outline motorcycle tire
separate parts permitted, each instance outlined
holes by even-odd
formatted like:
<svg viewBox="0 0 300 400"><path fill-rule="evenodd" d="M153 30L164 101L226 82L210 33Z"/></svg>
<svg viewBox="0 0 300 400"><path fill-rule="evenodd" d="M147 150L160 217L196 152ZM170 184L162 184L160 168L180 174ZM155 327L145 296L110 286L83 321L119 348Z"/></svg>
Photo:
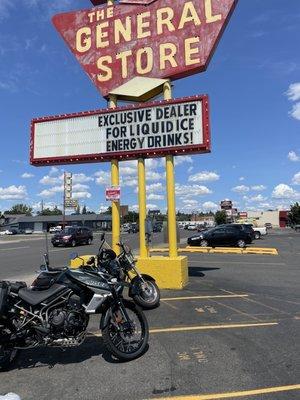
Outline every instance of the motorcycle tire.
<svg viewBox="0 0 300 400"><path fill-rule="evenodd" d="M4 346L0 344L0 372L8 371L10 367L15 360L18 354L18 350L14 349L8 349L4 348Z"/></svg>
<svg viewBox="0 0 300 400"><path fill-rule="evenodd" d="M144 309L153 309L158 307L160 303L160 291L157 285L154 281L145 279L146 283L147 283L148 289L143 289L139 287L139 292L138 294L133 296L134 302L138 305Z"/></svg>
<svg viewBox="0 0 300 400"><path fill-rule="evenodd" d="M116 310L114 305L107 310L104 319L104 328L102 328L102 335L105 346L111 354L121 361L130 361L135 359L144 354L148 347L149 331L148 323L146 318L142 311L132 302L123 299L123 304L130 319L133 314L140 324L141 334L141 339L137 342L137 346L135 349L131 343L135 343L130 338L134 334L126 330L127 329L122 330L121 322L117 322L116 320L112 320ZM129 338L129 342L125 340Z"/></svg>

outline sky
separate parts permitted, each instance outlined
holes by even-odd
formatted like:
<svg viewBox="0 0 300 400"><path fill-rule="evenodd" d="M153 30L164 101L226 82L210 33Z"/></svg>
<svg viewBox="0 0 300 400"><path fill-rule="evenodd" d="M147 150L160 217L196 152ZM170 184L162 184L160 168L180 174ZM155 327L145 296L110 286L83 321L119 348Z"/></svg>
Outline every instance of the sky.
<svg viewBox="0 0 300 400"><path fill-rule="evenodd" d="M219 208L220 200L231 199L240 211L276 209L287 209L294 201L300 201L300 54L298 50L300 33L300 13L299 0L240 0L237 8L206 72L174 82L174 97L178 98L206 93L210 96L212 148L211 154L176 157L176 199L177 209L185 212L214 211ZM105 188L110 185L110 163L73 165L54 167L31 167L29 161L29 146L30 122L31 118L105 108L106 103L68 49L51 23L51 17L59 12L88 8L92 5L89 0L0 0L0 124L1 146L0 169L0 211L9 210L14 203L27 203L36 211L41 210L41 202L50 207L62 205L62 171L72 172L74 180L73 194L81 204L96 212L105 210L110 204L105 201ZM147 160L147 205L149 209L166 210L165 166L163 158ZM132 210L137 210L137 161L121 162L121 203L129 205Z"/></svg>

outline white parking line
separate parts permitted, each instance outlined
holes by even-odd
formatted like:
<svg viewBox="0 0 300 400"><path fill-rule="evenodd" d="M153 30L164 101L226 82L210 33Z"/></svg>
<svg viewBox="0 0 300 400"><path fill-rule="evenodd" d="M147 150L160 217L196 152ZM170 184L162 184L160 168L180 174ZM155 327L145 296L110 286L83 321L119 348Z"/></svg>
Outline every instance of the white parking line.
<svg viewBox="0 0 300 400"><path fill-rule="evenodd" d="M25 246L21 247L17 247L5 248L1 248L0 251L8 251L22 249L26 249L31 247L29 246Z"/></svg>

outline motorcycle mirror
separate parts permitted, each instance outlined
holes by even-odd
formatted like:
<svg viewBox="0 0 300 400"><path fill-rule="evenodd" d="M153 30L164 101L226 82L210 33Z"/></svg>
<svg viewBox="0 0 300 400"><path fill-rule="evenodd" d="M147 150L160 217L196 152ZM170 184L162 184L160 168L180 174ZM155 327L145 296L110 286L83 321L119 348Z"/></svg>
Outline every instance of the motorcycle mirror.
<svg viewBox="0 0 300 400"><path fill-rule="evenodd" d="M78 258L78 253L74 253L76 252L70 254L70 260L76 260L74 259Z"/></svg>

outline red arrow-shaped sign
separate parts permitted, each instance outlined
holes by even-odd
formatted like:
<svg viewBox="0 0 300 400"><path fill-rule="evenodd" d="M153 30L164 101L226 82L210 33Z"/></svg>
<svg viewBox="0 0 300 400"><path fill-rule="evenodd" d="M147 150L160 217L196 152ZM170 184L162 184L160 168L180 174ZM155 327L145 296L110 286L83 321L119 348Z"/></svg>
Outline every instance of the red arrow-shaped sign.
<svg viewBox="0 0 300 400"><path fill-rule="evenodd" d="M56 15L53 19L53 23L87 74L105 97L113 90L137 76L177 79L203 71L207 68L209 62L238 0L153 0L123 0L123 4L119 3L109 7L107 6ZM151 3L146 6L139 3Z"/></svg>

